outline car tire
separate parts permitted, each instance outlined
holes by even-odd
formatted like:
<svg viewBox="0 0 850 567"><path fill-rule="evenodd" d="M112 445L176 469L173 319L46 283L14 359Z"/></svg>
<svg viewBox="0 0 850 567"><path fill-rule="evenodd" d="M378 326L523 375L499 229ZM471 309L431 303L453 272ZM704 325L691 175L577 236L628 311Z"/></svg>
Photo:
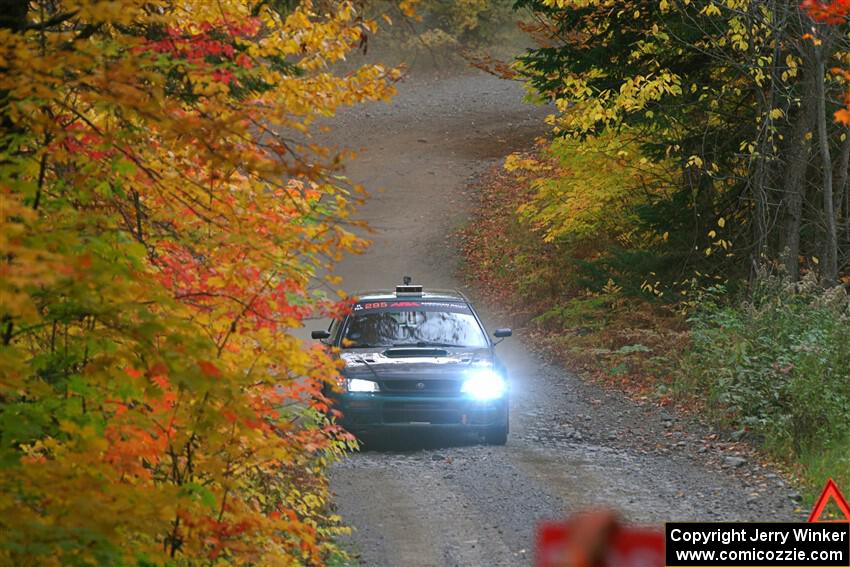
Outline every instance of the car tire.
<svg viewBox="0 0 850 567"><path fill-rule="evenodd" d="M502 425L494 426L490 427L485 430L484 437L486 444L501 446L506 444L508 436L508 427L507 423Z"/></svg>

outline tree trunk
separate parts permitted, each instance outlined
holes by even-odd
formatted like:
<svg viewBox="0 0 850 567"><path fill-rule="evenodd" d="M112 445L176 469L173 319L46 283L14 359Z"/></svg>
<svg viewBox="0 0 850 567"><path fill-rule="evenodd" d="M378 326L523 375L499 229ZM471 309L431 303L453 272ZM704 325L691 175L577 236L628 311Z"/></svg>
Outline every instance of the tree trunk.
<svg viewBox="0 0 850 567"><path fill-rule="evenodd" d="M770 112L773 106L773 88L761 97L759 105L760 114L767 118L767 125L757 142L756 160L751 183L752 196L756 205L755 209L753 226L754 230L753 239L754 245L751 263L751 279L755 279L768 251L768 241L770 222L770 203L768 197L768 180L770 176L768 170L768 163L773 153L773 142L770 136L771 125Z"/></svg>
<svg viewBox="0 0 850 567"><path fill-rule="evenodd" d="M820 151L822 162L823 188L823 211L825 219L824 250L824 256L821 268L821 275L825 284L829 286L835 285L837 281L837 238L833 192L832 166L827 128L826 115L825 72L823 49L817 49L817 67L816 82L817 96L817 116Z"/></svg>
<svg viewBox="0 0 850 567"><path fill-rule="evenodd" d="M815 98L816 93L814 83L816 77L812 68L805 80L801 107L795 119L786 150L787 162L783 185L783 200L785 204L786 212L781 251L787 273L793 281L798 281L799 275L800 233L802 219L802 209L805 177L811 145L807 135L814 129L816 114L816 104L807 103Z"/></svg>
<svg viewBox="0 0 850 567"><path fill-rule="evenodd" d="M835 204L836 210L836 218L844 218L845 239L850 239L850 212L850 201L848 201L848 167L850 167L850 128L843 128L844 139L842 144L841 153L836 173L837 177L836 191L837 199Z"/></svg>

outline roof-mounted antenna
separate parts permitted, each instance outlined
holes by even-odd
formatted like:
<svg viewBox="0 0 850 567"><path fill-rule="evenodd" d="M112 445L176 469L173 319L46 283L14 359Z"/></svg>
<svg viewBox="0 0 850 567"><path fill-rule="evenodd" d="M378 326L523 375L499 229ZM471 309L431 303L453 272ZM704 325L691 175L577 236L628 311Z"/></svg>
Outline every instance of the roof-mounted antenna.
<svg viewBox="0 0 850 567"><path fill-rule="evenodd" d="M412 277L410 276L403 276L403 285L407 286L412 284Z"/></svg>

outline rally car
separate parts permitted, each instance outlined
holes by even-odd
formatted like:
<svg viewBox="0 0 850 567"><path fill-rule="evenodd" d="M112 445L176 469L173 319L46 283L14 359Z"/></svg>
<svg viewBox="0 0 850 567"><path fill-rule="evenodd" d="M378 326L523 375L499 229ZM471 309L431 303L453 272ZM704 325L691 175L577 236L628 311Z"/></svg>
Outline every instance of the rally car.
<svg viewBox="0 0 850 567"><path fill-rule="evenodd" d="M492 341L485 331L479 316L467 298L460 292L451 290L423 290L422 285L412 285L406 277L405 284L390 290L362 292L347 317L332 322L328 330L312 331L312 337L338 349L345 364L342 374L341 390L332 394L337 408L342 412L341 424L357 436L363 436L393 429L428 428L478 432L488 444L506 444L509 428L507 371L494 352L495 345L511 335L510 328L497 329L493 334L499 341Z"/></svg>

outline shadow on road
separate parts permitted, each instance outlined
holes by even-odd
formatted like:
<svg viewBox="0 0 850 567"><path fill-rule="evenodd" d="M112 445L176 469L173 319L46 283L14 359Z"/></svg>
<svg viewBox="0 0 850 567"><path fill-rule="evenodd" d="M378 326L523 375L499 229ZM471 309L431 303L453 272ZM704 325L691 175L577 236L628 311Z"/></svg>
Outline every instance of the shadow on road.
<svg viewBox="0 0 850 567"><path fill-rule="evenodd" d="M412 452L453 447L471 446L485 443L477 434L467 433L428 431L415 432L411 431L401 431L399 432L386 432L379 435L360 437L361 447L360 452L391 452L395 453L402 452Z"/></svg>

